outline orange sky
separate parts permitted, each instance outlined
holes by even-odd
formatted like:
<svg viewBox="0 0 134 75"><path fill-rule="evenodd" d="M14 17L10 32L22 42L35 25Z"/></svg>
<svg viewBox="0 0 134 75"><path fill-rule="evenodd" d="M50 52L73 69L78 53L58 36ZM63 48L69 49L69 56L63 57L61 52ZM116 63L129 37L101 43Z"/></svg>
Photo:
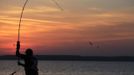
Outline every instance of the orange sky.
<svg viewBox="0 0 134 75"><path fill-rule="evenodd" d="M28 3L24 12L22 24L21 29L21 49L22 53L26 48L33 48L35 52L35 54L66 54L87 55L133 55L134 53L134 46L131 44L134 44L134 8L133 1L131 0L111 0L113 1L104 0L57 0L64 10L64 12L57 8L57 6L50 0L30 0ZM24 1L25 0L1 0L0 3L0 50L2 55L5 54L14 54L15 52L15 46L17 39L17 31L19 18L20 14ZM100 45L102 46L99 50L95 47L91 47L88 43L89 41L93 41L96 45Z"/></svg>

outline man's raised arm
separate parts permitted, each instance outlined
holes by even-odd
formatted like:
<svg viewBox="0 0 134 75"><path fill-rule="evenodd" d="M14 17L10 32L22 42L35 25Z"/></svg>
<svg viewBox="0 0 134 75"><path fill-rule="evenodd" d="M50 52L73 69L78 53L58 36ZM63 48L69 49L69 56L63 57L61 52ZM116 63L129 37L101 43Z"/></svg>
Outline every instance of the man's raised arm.
<svg viewBox="0 0 134 75"><path fill-rule="evenodd" d="M25 58L25 55L20 53L19 49L20 51L20 41L17 41L16 48L16 56L21 58Z"/></svg>
<svg viewBox="0 0 134 75"><path fill-rule="evenodd" d="M20 55L20 51L19 53L20 47L20 41L17 41L16 48L16 56L19 57Z"/></svg>

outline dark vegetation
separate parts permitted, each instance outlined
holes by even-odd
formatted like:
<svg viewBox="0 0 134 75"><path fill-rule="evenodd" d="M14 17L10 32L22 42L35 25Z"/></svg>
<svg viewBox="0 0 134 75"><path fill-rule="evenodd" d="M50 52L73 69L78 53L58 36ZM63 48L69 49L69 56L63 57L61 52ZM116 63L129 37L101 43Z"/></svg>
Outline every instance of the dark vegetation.
<svg viewBox="0 0 134 75"><path fill-rule="evenodd" d="M86 56L72 55L37 55L35 56L39 59L37 60L50 60L55 61L53 60L58 61L58 60L61 61L134 61L134 56ZM17 57L13 55L3 55L5 56L0 56L0 60L17 60Z"/></svg>

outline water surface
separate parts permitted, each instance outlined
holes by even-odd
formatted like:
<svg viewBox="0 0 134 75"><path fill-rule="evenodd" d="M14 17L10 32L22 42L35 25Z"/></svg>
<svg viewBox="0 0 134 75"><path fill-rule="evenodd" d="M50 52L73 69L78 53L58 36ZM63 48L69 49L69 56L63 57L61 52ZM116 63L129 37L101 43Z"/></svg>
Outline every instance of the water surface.
<svg viewBox="0 0 134 75"><path fill-rule="evenodd" d="M99 62L83 61L39 61L39 75L134 75L134 62ZM24 72L23 68L18 66L17 67L16 61L2 60L0 62L0 75L9 75L13 72L16 71L18 72L14 75L25 75Z"/></svg>

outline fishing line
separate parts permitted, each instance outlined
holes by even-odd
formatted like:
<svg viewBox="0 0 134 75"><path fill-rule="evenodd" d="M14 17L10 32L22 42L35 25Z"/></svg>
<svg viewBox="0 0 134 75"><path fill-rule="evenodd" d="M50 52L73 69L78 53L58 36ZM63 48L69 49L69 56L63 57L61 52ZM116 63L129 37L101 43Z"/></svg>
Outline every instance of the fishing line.
<svg viewBox="0 0 134 75"><path fill-rule="evenodd" d="M60 6L56 0L52 0L57 6L61 11L65 10Z"/></svg>

